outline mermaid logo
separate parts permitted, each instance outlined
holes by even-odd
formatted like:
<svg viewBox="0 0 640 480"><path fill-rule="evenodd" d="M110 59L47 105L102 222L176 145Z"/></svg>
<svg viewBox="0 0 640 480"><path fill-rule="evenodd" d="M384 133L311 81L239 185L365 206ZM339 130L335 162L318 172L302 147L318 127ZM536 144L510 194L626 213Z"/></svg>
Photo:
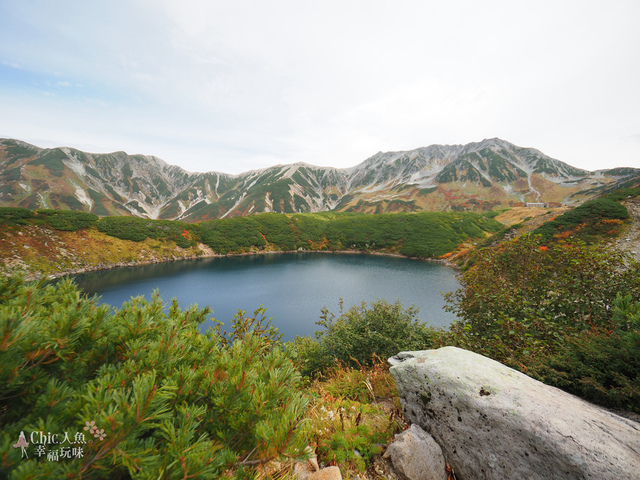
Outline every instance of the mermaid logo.
<svg viewBox="0 0 640 480"><path fill-rule="evenodd" d="M25 448L29 446L29 444L26 440L25 435L23 431L21 431L18 442L16 444L12 444L14 448L21 448L22 450L22 456L21 458L27 457L28 458L27 452L26 452Z"/></svg>

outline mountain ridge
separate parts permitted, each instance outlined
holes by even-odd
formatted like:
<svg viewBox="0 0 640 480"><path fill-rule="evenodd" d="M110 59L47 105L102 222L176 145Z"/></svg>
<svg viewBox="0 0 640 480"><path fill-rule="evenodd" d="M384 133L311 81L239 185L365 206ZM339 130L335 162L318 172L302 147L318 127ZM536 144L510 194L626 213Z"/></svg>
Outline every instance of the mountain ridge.
<svg viewBox="0 0 640 480"><path fill-rule="evenodd" d="M346 168L323 167L300 162L281 164L236 174L220 172L191 172L153 156L115 152L107 154L92 154L68 147L44 149L19 140L0 139L0 206L21 206L29 208L61 208L90 211L99 215L131 215L143 217L192 221L247 215L264 212L294 213L334 210L376 213L400 211L478 211L530 202L559 203L577 203L620 185L640 179L640 169L618 168L590 172L549 157L536 149L519 147L497 137L463 145L432 145L411 150L376 153L354 166Z"/></svg>

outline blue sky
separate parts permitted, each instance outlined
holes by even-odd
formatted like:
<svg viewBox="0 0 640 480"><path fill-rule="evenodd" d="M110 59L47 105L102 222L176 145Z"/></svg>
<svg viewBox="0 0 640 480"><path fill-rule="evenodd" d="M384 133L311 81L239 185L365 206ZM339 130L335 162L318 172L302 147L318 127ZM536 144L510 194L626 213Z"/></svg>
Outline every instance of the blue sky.
<svg viewBox="0 0 640 480"><path fill-rule="evenodd" d="M66 145L93 152L123 151L153 155L191 171L220 171L230 173L300 161L324 166L351 167L379 151L406 150L432 144L462 144L495 136L540 151L572 165L590 170L620 166L640 167L640 53L640 1L598 1L440 1L280 0L265 1L137 0L84 1L0 0L0 137L18 138L45 147Z"/></svg>

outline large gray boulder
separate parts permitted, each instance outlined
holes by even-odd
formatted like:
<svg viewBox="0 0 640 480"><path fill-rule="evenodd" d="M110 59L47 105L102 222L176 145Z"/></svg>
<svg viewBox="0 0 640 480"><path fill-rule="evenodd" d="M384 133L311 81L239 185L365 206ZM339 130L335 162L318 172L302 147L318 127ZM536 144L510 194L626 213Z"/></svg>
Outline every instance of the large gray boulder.
<svg viewBox="0 0 640 480"><path fill-rule="evenodd" d="M553 387L544 384L486 357L454 347L445 347L441 349L401 353L391 359L391 373L396 382L406 419L420 426L438 442L448 463L452 466L459 480L484 479L553 479L640 480L640 424L616 415Z"/></svg>

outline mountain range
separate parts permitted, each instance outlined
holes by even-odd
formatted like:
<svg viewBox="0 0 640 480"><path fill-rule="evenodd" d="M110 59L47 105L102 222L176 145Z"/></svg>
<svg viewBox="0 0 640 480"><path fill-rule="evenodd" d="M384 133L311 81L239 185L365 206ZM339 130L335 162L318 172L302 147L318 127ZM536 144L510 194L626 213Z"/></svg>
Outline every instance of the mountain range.
<svg viewBox="0 0 640 480"><path fill-rule="evenodd" d="M270 212L356 211L374 213L405 211L480 211L523 204L528 202L576 204L616 188L640 185L640 168L614 168L592 172L576 168L550 157L535 149L518 147L504 140L495 138L465 145L433 145L408 151L377 153L354 167L343 169L298 163L275 166L234 175L216 172L192 173L153 156L129 155L123 152L93 154L66 147L43 149L15 139L0 139L0 206L20 206L32 209L51 208L88 211L101 215L131 215L150 218L195 221Z"/></svg>

